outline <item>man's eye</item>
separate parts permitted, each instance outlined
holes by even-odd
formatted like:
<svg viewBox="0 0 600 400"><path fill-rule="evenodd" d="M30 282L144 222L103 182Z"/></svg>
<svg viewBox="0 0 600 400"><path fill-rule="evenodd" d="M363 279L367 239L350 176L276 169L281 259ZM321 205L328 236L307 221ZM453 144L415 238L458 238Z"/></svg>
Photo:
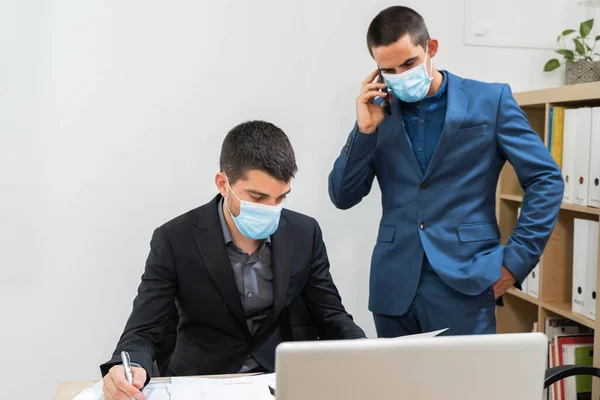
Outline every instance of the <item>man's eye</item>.
<svg viewBox="0 0 600 400"><path fill-rule="evenodd" d="M254 200L258 201L262 200L262 196L251 195L251 198Z"/></svg>

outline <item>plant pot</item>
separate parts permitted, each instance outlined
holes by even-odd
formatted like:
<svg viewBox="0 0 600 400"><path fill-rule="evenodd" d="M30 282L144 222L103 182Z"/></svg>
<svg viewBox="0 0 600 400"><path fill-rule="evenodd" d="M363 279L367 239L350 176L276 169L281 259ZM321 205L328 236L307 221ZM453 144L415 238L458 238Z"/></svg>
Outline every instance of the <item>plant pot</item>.
<svg viewBox="0 0 600 400"><path fill-rule="evenodd" d="M600 61L595 61L582 60L574 62L567 60L566 69L566 81L567 85L600 81Z"/></svg>

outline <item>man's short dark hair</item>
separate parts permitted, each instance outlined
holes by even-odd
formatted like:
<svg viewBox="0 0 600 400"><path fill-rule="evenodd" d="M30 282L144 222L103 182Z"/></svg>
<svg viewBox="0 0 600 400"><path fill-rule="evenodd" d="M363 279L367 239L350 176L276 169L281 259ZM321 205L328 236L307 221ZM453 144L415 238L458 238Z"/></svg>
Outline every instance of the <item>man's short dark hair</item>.
<svg viewBox="0 0 600 400"><path fill-rule="evenodd" d="M370 52L372 55L372 49L376 47L391 45L407 34L410 36L414 45L419 45L425 48L430 37L424 20L420 14L410 8L402 6L392 6L381 11L372 21L369 26L367 33L367 44Z"/></svg>
<svg viewBox="0 0 600 400"><path fill-rule="evenodd" d="M220 160L220 170L226 174L231 185L239 179L244 179L247 172L253 169L262 171L282 182L290 182L297 172L297 168L294 151L288 138L282 130L273 124L265 121L247 121L236 126L227 134L222 145Z"/></svg>

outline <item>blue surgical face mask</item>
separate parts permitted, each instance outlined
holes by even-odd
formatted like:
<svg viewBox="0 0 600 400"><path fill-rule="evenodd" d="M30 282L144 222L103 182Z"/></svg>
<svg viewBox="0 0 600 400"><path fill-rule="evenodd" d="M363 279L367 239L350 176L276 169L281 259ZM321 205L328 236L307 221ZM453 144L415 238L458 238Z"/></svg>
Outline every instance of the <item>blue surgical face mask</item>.
<svg viewBox="0 0 600 400"><path fill-rule="evenodd" d="M382 74L385 80L386 85L391 89L396 97L405 102L416 102L422 100L426 95L430 87L432 76L430 77L427 72L426 63L428 56L428 46L427 46L425 59L422 64L407 71L401 74ZM429 57L430 64L430 68L432 71L432 61Z"/></svg>
<svg viewBox="0 0 600 400"><path fill-rule="evenodd" d="M242 200L237 196L227 181L230 191L240 202L240 212L237 217L232 214L226 200L225 204L238 230L245 236L251 239L257 240L261 240L265 239L271 235L277 230L279 223L280 215L283 208L283 201L279 204L275 206L271 206Z"/></svg>

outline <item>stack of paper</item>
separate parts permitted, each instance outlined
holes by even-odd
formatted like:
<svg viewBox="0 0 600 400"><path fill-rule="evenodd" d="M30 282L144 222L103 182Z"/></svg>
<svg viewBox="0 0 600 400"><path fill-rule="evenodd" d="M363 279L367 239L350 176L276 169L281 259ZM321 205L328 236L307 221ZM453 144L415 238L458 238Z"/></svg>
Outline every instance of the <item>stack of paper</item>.
<svg viewBox="0 0 600 400"><path fill-rule="evenodd" d="M255 376L249 376L225 379L195 378L172 378L171 389L171 400L274 400L269 389L270 378L268 375L257 375Z"/></svg>
<svg viewBox="0 0 600 400"><path fill-rule="evenodd" d="M167 379L166 381L159 381L151 382L144 388L143 392L147 400L171 400L170 391L170 383ZM90 388L86 389L74 398L74 400L104 400L102 379Z"/></svg>

